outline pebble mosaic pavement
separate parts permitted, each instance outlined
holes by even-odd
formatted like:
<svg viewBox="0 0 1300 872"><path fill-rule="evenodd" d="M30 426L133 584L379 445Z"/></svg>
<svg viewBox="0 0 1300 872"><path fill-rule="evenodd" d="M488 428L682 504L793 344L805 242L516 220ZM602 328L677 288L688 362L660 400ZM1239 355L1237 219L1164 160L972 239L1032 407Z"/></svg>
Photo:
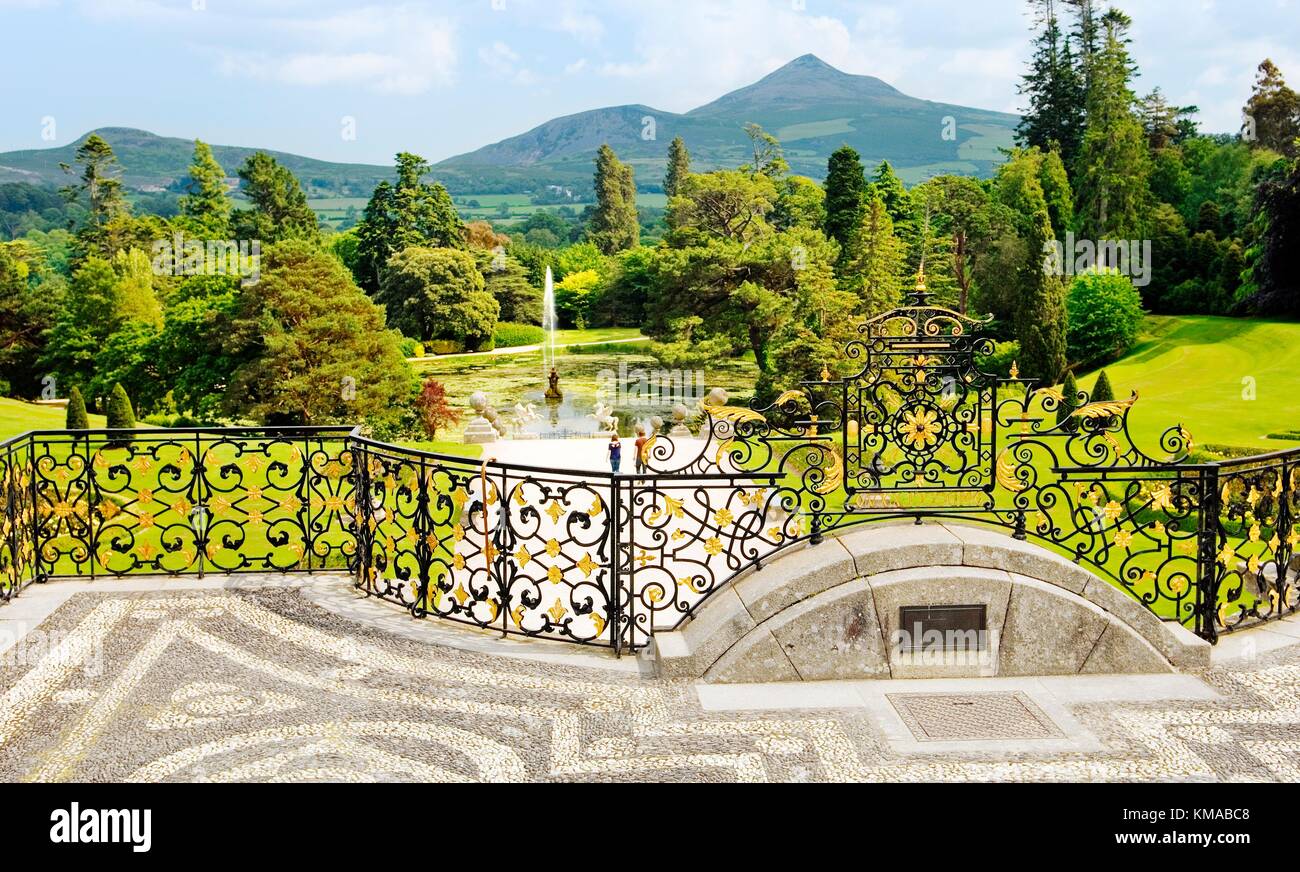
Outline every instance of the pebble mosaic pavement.
<svg viewBox="0 0 1300 872"><path fill-rule="evenodd" d="M1300 780L1300 647L1275 651L1236 668L1217 668L1204 676L1224 697L1213 701L1075 706L1070 711L1106 746L1103 752L903 755L893 751L868 712L861 709L732 713L702 710L691 685L660 682L630 673L497 656L403 638L324 609L291 588L75 593L38 628L61 644L40 656L12 657L0 664L0 778L4 781L393 781L791 781Z"/></svg>

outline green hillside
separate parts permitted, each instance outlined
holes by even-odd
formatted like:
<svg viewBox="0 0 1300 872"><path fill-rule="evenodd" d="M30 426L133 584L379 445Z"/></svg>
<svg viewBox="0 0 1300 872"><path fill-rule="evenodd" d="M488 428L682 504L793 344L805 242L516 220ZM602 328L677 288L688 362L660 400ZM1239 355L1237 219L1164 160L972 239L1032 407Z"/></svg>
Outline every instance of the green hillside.
<svg viewBox="0 0 1300 872"><path fill-rule="evenodd" d="M855 147L869 167L888 159L910 185L940 172L990 176L1002 159L999 148L1010 147L1018 116L928 101L905 95L877 78L844 73L807 54L754 83L683 114L637 104L597 109L554 119L527 132L436 164L432 176L455 194L520 194L554 184L590 192L595 151L606 141L635 168L642 191L657 188L665 170L667 143L680 134L691 151L696 170L738 166L746 160L748 143L742 127L752 121L781 137L793 172L822 179L830 153L845 143ZM115 149L128 189L153 190L172 188L186 177L194 148L191 139L159 136L142 130L109 126L95 131ZM268 152L295 173L310 197L368 198L376 183L393 175L390 167L329 162L282 152ZM18 181L49 185L67 182L60 163L71 163L83 137L65 146L0 153L0 182ZM214 156L230 175L257 148L213 145ZM438 153L436 143L410 142L404 147L421 154ZM943 136L950 118L956 137Z"/></svg>
<svg viewBox="0 0 1300 872"><path fill-rule="evenodd" d="M1157 456L1158 436L1169 426L1182 423L1200 446L1229 446L1260 454L1300 445L1300 323L1197 316L1149 317L1142 341L1127 357L1106 367L1118 398L1137 390L1140 397L1129 418L1140 447ZM1091 390L1095 374L1079 377L1080 387ZM1279 439L1268 436L1290 433L1292 438ZM1248 398L1253 385L1255 399Z"/></svg>
<svg viewBox="0 0 1300 872"><path fill-rule="evenodd" d="M793 172L822 179L829 154L846 142L858 150L868 167L888 159L912 185L939 171L989 176L1002 160L999 148L1010 147L1018 116L922 100L908 96L875 77L845 74L812 55L804 55L756 82L682 115L643 105L609 107L557 118L527 132L436 165L435 171L488 179L497 169L528 170L566 183L589 184L592 154L605 141L636 168L641 184L655 184L663 175L667 142L680 135L690 149L694 168L734 167L746 161L748 143L742 128L746 122L756 122L782 139ZM955 122L956 138L943 137L945 119ZM645 134L652 118L653 138Z"/></svg>
<svg viewBox="0 0 1300 872"><path fill-rule="evenodd" d="M187 177L194 150L194 140L159 136L146 131L129 128L103 128L89 132L69 145L51 148L16 151L0 154L0 182L13 181L66 185L66 175L60 168L61 163L74 164L76 148L92 133L97 133L111 145L123 170L122 181L128 188L141 189L166 188ZM392 177L392 167L327 162L282 152L267 150L276 160L294 173L310 196L347 196L368 197L380 180ZM231 177L248 156L261 149L220 145L212 145L214 157Z"/></svg>

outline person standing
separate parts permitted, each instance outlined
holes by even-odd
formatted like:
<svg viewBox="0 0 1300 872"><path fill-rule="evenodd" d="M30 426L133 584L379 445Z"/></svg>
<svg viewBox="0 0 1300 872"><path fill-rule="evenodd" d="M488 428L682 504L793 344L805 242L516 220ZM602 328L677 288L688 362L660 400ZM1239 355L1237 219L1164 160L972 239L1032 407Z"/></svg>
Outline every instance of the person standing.
<svg viewBox="0 0 1300 872"><path fill-rule="evenodd" d="M644 455L644 447L647 441L646 430L643 425L637 425L636 430L637 437L635 441L635 472L639 475L643 474L647 471L647 466Z"/></svg>
<svg viewBox="0 0 1300 872"><path fill-rule="evenodd" d="M610 463L613 474L617 474L620 472L621 458L621 445L617 433L611 434L611 438L607 448Z"/></svg>

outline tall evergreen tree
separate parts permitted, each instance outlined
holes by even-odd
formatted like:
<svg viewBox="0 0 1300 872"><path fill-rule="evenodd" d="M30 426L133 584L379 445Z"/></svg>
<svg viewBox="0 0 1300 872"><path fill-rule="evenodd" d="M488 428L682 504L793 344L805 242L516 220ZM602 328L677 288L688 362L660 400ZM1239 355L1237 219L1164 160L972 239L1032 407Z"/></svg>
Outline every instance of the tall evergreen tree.
<svg viewBox="0 0 1300 872"><path fill-rule="evenodd" d="M596 160L595 185L597 202L589 226L589 237L603 254L611 254L634 247L639 241L639 224L635 199L635 182L632 168L620 161L615 152L605 143L599 148Z"/></svg>
<svg viewBox="0 0 1300 872"><path fill-rule="evenodd" d="M80 168L77 182L61 189L62 195L70 202L84 207L88 211L87 223L78 233L79 241L85 250L106 254L111 254L108 225L115 219L129 214L130 206L125 197L120 178L121 169L111 146L97 134L90 134L75 151L75 162ZM60 165L65 173L73 174L74 168L65 163Z"/></svg>
<svg viewBox="0 0 1300 872"><path fill-rule="evenodd" d="M1077 66L1079 83L1084 96L1092 91L1096 62L1101 50L1102 40L1102 12L1098 0L1064 0L1074 11L1075 25L1070 34Z"/></svg>
<svg viewBox="0 0 1300 872"><path fill-rule="evenodd" d="M882 198L877 194L871 198L865 206L861 220L846 248L845 275L842 284L843 288L855 297L857 313L869 317L884 313L898 305L901 299L906 261L906 246L895 234L893 223Z"/></svg>
<svg viewBox="0 0 1300 872"><path fill-rule="evenodd" d="M1060 152L1054 149L1044 153L1040 171L1040 179L1048 209L1055 238L1063 239L1066 232L1072 228L1074 223L1074 198L1068 174Z"/></svg>
<svg viewBox="0 0 1300 872"><path fill-rule="evenodd" d="M231 204L226 192L225 172L215 158L209 145L196 139L193 160L189 170L190 180L187 193L178 200L181 214L192 221L196 229L212 238L225 238L229 231Z"/></svg>
<svg viewBox="0 0 1300 872"><path fill-rule="evenodd" d="M1088 101L1088 121L1077 173L1077 214L1079 229L1085 237L1096 240L1141 238L1145 229L1143 214L1150 201L1149 179L1151 167L1145 132L1135 113L1135 96L1128 84L1134 71L1128 52L1130 19L1119 10L1109 9L1103 18L1104 34L1101 49L1094 59Z"/></svg>
<svg viewBox="0 0 1300 872"><path fill-rule="evenodd" d="M842 251L861 222L863 207L863 197L866 187L865 172L859 155L851 146L843 145L830 156L825 184L826 195L825 202L826 215L825 228L826 235L839 243Z"/></svg>
<svg viewBox="0 0 1300 872"><path fill-rule="evenodd" d="M667 169L663 185L665 195L670 198L677 195L681 182L690 171L690 155L684 142L680 136L673 138L669 150Z"/></svg>
<svg viewBox="0 0 1300 872"><path fill-rule="evenodd" d="M1024 254L1014 276L1011 314L1016 336L1021 344L1020 365L1022 373L1046 385L1056 385L1066 368L1067 347L1066 292L1062 277L1044 268L1044 259L1049 245L1054 239L1050 214L1041 181L1042 155L1036 150L1016 152L999 170L997 178L998 197L1015 217L1016 229Z"/></svg>
<svg viewBox="0 0 1300 872"><path fill-rule="evenodd" d="M355 277L363 289L373 294L380 287L382 269L393 255L411 246L438 248L464 248L466 244L466 229L448 192L442 184L422 181L432 168L421 156L403 152L396 155L397 180L394 184L384 180L377 186L356 229L358 240Z"/></svg>
<svg viewBox="0 0 1300 872"><path fill-rule="evenodd" d="M1256 144L1279 152L1293 158L1300 156L1300 143L1296 142L1300 134L1300 95L1287 86L1280 70L1270 59L1266 59L1260 64L1252 95L1244 109L1247 125L1253 124Z"/></svg>
<svg viewBox="0 0 1300 872"><path fill-rule="evenodd" d="M912 216L912 206L907 189L888 161L882 161L878 166L870 185L876 196L880 197L892 221L897 225L910 221Z"/></svg>
<svg viewBox="0 0 1300 872"><path fill-rule="evenodd" d="M1031 0L1038 34L1034 42L1034 53L1018 92L1029 100L1017 130L1017 143L1023 147L1036 146L1046 152L1054 146L1059 149L1067 165L1072 164L1079 151L1083 138L1085 96L1084 85L1071 45L1071 39L1063 32L1060 15L1063 0Z"/></svg>
<svg viewBox="0 0 1300 872"><path fill-rule="evenodd" d="M248 157L237 172L242 182L241 190L252 203L252 209L235 210L231 217L231 225L236 236L241 239L258 240L265 244L292 238L317 239L319 222L294 174L265 152L256 152Z"/></svg>

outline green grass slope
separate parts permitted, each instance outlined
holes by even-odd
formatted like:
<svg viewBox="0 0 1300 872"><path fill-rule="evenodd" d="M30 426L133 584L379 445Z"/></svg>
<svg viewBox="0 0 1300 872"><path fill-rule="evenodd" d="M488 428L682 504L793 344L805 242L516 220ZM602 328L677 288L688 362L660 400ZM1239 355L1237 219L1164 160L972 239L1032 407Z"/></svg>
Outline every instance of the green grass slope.
<svg viewBox="0 0 1300 872"><path fill-rule="evenodd" d="M0 442L30 430L63 429L66 417L66 410L61 407L44 406L13 399L0 397ZM92 428L101 428L105 426L104 415L90 414L89 419Z"/></svg>
<svg viewBox="0 0 1300 872"><path fill-rule="evenodd" d="M1140 397L1129 418L1138 445L1152 455L1163 456L1157 449L1159 436L1167 427L1182 423L1200 446L1230 446L1257 453L1280 450L1300 445L1300 323L1199 316L1153 316L1147 320L1143 337L1130 354L1106 367L1118 398L1137 390ZM1095 380L1095 372L1079 378L1080 387L1090 391ZM1268 438L1270 434L1292 433L1291 439Z"/></svg>

